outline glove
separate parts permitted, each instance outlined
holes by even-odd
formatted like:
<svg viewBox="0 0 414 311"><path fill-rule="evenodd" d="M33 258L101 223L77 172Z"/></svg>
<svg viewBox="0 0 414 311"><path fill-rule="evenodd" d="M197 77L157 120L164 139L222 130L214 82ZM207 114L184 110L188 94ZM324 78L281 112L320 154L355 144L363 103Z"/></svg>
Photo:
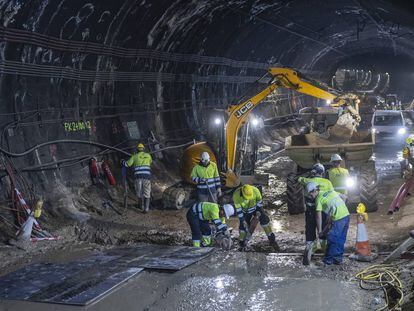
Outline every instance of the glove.
<svg viewBox="0 0 414 311"><path fill-rule="evenodd" d="M121 165L125 167L127 167L127 164L125 160L121 160Z"/></svg>
<svg viewBox="0 0 414 311"><path fill-rule="evenodd" d="M205 178L199 178L199 182L197 183L201 184L205 184L207 181L207 179Z"/></svg>
<svg viewBox="0 0 414 311"><path fill-rule="evenodd" d="M217 196L220 197L222 196L222 192L221 188L218 188L217 191Z"/></svg>

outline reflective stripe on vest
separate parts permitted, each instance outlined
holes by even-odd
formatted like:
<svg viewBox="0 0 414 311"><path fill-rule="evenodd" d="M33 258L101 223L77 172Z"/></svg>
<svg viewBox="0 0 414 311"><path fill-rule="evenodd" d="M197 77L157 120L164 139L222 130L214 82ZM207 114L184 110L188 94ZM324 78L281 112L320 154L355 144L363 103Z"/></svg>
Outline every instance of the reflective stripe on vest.
<svg viewBox="0 0 414 311"><path fill-rule="evenodd" d="M244 212L249 214L255 212L257 207L258 206L254 206L249 208L245 211Z"/></svg>
<svg viewBox="0 0 414 311"><path fill-rule="evenodd" d="M208 178L207 180L207 184L205 183L199 183L197 184L197 188L200 189L215 188L216 186L216 182L215 178ZM208 187L207 185L208 183Z"/></svg>
<svg viewBox="0 0 414 311"><path fill-rule="evenodd" d="M144 174L149 175L151 174L151 170L149 166L139 166L134 168L134 173L137 174Z"/></svg>

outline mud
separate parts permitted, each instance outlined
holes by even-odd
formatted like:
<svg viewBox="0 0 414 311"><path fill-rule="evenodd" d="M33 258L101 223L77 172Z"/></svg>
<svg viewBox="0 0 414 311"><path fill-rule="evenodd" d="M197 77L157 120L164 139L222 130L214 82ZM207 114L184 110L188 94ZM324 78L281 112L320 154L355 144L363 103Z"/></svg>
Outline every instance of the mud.
<svg viewBox="0 0 414 311"><path fill-rule="evenodd" d="M306 310L368 310L373 297L370 293L362 292L358 289L358 285L351 277L359 268L353 263L346 262L345 267L320 268L313 266L304 269L300 268L300 260L293 257L282 257L274 254L225 252L217 252L216 254L177 273L144 272L110 295L103 300L87 308L89 310L120 310L120 306L125 310ZM50 310L83 310L84 308L37 303L33 304L21 302L6 301L1 304L0 310L20 310L24 309L49 311Z"/></svg>
<svg viewBox="0 0 414 311"><path fill-rule="evenodd" d="M380 294L359 291L353 275L367 265L346 261L345 266L325 269L301 266L301 256L277 254L273 252L262 229L258 228L253 236L248 253L238 252L237 242L229 253L220 252L208 259L174 275L157 272L145 272L98 304L87 309L94 310L116 310L119 305L124 309L159 310L191 310L195 309L240 310L306 310L334 310L328 306L335 305L335 310L370 310L374 295ZM34 262L57 262L80 258L94 252L120 245L133 245L141 242L168 245L191 245L190 232L185 219L186 210L153 210L144 215L136 206L136 199L131 194L127 210L123 206L123 189L117 186L109 190L101 186L93 185L79 190L78 196L70 198L80 212L90 215L86 221L76 222L67 217L45 213L43 220L48 230L61 237L58 241L36 243L25 251L4 244L0 249L0 273L4 274ZM402 181L399 176L399 146L393 147L394 152L379 145L375 153L380 180L379 187L379 211L369 214L367 225L369 237L374 249L381 251L389 251L405 238L414 221L414 197L409 197L400 211L391 216L387 215L388 206ZM267 157L258 162L258 173L270 174L270 186L263 189L266 209L271 219L271 224L283 253L302 253L304 245L304 215L288 215L285 201L286 177L295 164L281 152ZM16 302L0 302L0 310L20 310L24 308L32 310L74 310L70 307ZM352 251L356 234L356 219L351 222L346 249L348 253ZM236 242L238 223L236 217L228 220ZM121 214L104 204L108 200ZM344 292L338 298L337 292Z"/></svg>

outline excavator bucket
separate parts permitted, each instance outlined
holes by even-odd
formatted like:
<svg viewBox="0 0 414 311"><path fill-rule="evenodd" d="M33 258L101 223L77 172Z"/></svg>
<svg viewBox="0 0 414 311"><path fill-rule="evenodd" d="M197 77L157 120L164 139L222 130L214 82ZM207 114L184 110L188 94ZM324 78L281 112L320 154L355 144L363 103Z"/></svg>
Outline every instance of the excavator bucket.
<svg viewBox="0 0 414 311"><path fill-rule="evenodd" d="M349 141L356 130L356 128L357 124L355 120L351 115L347 113L340 116L337 121L335 125L334 125L328 129L329 136L328 140L332 143L342 143L349 142Z"/></svg>
<svg viewBox="0 0 414 311"><path fill-rule="evenodd" d="M225 173L221 173L221 176L225 183L225 187L228 188L235 188L239 186L240 186L241 182L239 177L233 172L231 171L229 171Z"/></svg>

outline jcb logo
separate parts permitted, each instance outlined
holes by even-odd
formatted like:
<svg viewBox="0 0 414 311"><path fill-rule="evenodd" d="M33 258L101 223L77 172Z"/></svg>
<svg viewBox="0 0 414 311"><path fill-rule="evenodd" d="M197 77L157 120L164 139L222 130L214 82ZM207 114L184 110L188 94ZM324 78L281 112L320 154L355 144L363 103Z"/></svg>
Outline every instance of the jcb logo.
<svg viewBox="0 0 414 311"><path fill-rule="evenodd" d="M247 102L247 103L243 105L240 109L238 109L235 113L236 118L240 118L253 107L253 103L250 101Z"/></svg>

